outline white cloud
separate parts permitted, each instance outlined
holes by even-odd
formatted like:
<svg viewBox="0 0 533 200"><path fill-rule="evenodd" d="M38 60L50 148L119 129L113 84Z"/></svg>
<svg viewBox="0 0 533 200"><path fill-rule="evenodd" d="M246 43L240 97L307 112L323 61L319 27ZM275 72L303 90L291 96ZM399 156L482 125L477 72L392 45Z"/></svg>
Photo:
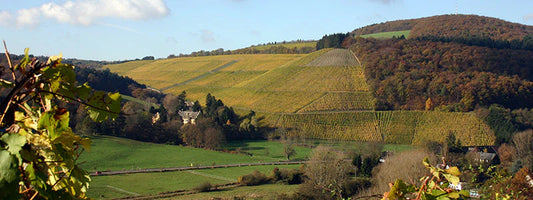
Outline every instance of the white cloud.
<svg viewBox="0 0 533 200"><path fill-rule="evenodd" d="M39 11L36 9L32 9L25 9L19 10L17 11L16 20L16 24L18 27L23 26L31 26L35 25L39 23Z"/></svg>
<svg viewBox="0 0 533 200"><path fill-rule="evenodd" d="M162 0L80 0L78 1L67 1L61 4L53 3L55 2L46 3L40 6L27 9L23 9L16 11L16 24L18 27L38 24L40 18L46 18L53 19L60 23L67 23L79 25L90 25L95 24L105 18L116 18L132 20L144 20L158 18L166 16L171 12ZM6 11L0 11L0 19L7 18L12 15Z"/></svg>
<svg viewBox="0 0 533 200"><path fill-rule="evenodd" d="M0 25L7 26L8 26L10 22L11 22L13 17L12 16L9 12L5 11L0 11Z"/></svg>

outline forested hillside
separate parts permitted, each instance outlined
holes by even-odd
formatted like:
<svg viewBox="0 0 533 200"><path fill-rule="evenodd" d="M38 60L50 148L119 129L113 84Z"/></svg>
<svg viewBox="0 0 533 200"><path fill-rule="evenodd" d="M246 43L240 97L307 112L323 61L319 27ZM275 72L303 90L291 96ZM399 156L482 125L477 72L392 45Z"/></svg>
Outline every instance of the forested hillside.
<svg viewBox="0 0 533 200"><path fill-rule="evenodd" d="M354 36L358 36L375 33L395 31L408 30L412 30L410 37L415 38L429 36L436 36L446 38L462 38L466 39L481 38L488 38L494 40L505 40L509 41L514 40L522 40L525 36L533 34L533 27L509 22L495 18L475 15L441 15L415 19L400 20L371 25L356 29L350 33Z"/></svg>
<svg viewBox="0 0 533 200"><path fill-rule="evenodd" d="M479 106L489 106L493 104L500 104L510 108L533 107L533 103L529 100L533 97L533 70L533 52L524 50L499 49L466 45L462 44L400 39L390 40L381 40L357 38L350 48L359 56L365 66L365 73L378 101L378 109L397 109L420 110L425 109L427 100L431 98L432 103L438 110L469 111Z"/></svg>

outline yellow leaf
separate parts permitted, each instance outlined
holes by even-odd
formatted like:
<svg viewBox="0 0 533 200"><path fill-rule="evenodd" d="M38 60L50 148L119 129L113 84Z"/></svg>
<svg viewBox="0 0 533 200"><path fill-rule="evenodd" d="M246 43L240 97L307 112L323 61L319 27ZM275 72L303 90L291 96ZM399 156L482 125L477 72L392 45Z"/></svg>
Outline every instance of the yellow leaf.
<svg viewBox="0 0 533 200"><path fill-rule="evenodd" d="M62 53L58 54L60 55L52 56L50 56L47 62L47 64L49 64L53 62L57 61L61 62L62 57Z"/></svg>
<svg viewBox="0 0 533 200"><path fill-rule="evenodd" d="M92 141L88 138L80 138L82 139L78 142L88 151L90 151L90 145Z"/></svg>
<svg viewBox="0 0 533 200"><path fill-rule="evenodd" d="M450 168L445 170L446 172L446 173L456 176L460 176L461 174L460 170L456 167L452 167Z"/></svg>

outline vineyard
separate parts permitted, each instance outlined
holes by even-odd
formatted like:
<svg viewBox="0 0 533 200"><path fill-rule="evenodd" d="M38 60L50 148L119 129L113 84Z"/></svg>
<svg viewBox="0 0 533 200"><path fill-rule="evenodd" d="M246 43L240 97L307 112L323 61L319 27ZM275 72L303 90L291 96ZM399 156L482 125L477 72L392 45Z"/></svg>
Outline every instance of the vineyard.
<svg viewBox="0 0 533 200"><path fill-rule="evenodd" d="M428 141L442 141L445 135L453 133L466 145L488 145L494 143L494 135L490 128L474 115L469 113L456 113L405 111L374 112L374 99L367 84L363 69L359 64L353 53L348 50L336 49L324 49L308 54L251 54L178 58L153 61L138 61L107 66L111 71L130 76L152 87L163 88L165 92L178 94L185 90L189 99L205 102L205 96L209 93L223 100L225 104L233 107L238 113L245 114L251 110L264 117L261 123L273 126L286 128L290 135L321 139L335 139L365 141L383 141L387 143L406 144L422 144Z"/></svg>
<svg viewBox="0 0 533 200"><path fill-rule="evenodd" d="M188 57L149 61L135 61L117 64L103 66L114 72L134 79L153 88L161 89L195 79L202 76L213 73L225 72L229 73L233 72L252 71L259 71L260 74L298 58L302 57L302 55L294 54L278 54L274 55L266 54L260 54L256 55L230 55L216 56L194 57ZM251 78L249 73L239 73L233 78L237 77L234 83Z"/></svg>
<svg viewBox="0 0 533 200"><path fill-rule="evenodd" d="M142 83L165 92L177 94L186 91L189 99L204 102L206 94L210 93L221 99L227 104L234 107L250 110L273 113L288 113L322 111L339 110L371 110L373 98L370 94L363 71L350 51L338 49L325 49L308 54L251 54L176 58L152 61L137 61L105 66L112 71L128 76Z"/></svg>
<svg viewBox="0 0 533 200"><path fill-rule="evenodd" d="M291 136L324 139L332 139L366 141L382 141L388 143L409 144L418 145L423 144L428 141L444 141L445 136L452 132L465 146L482 145L493 145L495 138L492 130L472 113L421 112L415 111L369 111L367 112L347 112L304 114L287 114L281 115L277 125L286 128Z"/></svg>
<svg viewBox="0 0 533 200"><path fill-rule="evenodd" d="M360 64L354 59L354 55L349 51L348 51L341 49L334 49L327 52L311 62L310 62L305 66L357 66Z"/></svg>

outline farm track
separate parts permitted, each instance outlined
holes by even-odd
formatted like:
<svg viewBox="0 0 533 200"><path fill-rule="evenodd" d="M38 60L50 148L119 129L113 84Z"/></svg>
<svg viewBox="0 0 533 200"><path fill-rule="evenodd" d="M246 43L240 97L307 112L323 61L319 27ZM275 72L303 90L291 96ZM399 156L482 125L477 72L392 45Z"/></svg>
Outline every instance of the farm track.
<svg viewBox="0 0 533 200"><path fill-rule="evenodd" d="M181 167L158 168L131 170L110 171L92 172L89 174L92 176L103 176L116 175L124 174L147 173L159 173L163 172L182 171L192 170L205 169L225 168L234 167L252 166L275 165L283 165L300 164L304 164L306 161L286 161L282 162L276 162L254 163L235 164L221 165L203 166Z"/></svg>
<svg viewBox="0 0 533 200"><path fill-rule="evenodd" d="M171 85L160 89L159 91L163 91L182 85L187 84L194 81L198 80L215 72L217 72L234 64L238 62L240 60L233 60L219 67L212 70L201 75L190 79L183 82Z"/></svg>

